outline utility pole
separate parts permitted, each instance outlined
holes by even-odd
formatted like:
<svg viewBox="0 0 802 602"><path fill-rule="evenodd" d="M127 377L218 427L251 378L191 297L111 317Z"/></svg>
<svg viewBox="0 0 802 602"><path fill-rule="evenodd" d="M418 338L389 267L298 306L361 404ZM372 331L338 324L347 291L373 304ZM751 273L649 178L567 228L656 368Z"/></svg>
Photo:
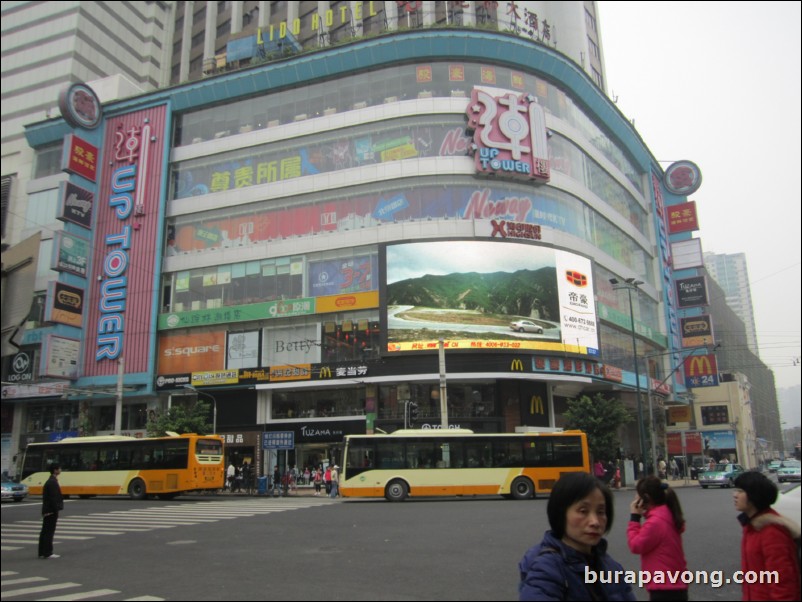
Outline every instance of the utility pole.
<svg viewBox="0 0 802 602"><path fill-rule="evenodd" d="M120 436L122 431L122 417L123 399L124 363L124 358L120 357L118 361L118 371L116 387L115 427L115 435Z"/></svg>

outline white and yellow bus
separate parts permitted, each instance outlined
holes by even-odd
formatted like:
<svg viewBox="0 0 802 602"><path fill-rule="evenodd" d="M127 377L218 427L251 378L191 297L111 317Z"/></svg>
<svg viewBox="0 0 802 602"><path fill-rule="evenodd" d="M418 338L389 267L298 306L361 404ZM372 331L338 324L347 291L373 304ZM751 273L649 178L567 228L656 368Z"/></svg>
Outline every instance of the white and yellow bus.
<svg viewBox="0 0 802 602"><path fill-rule="evenodd" d="M391 501L402 501L408 496L501 495L506 498L527 499L548 493L563 473L578 471L590 472L586 435L580 431L540 432L513 434L475 434L469 430L400 430L390 434L346 436L342 474L340 478L340 491L344 497L383 497Z"/></svg>
<svg viewBox="0 0 802 602"><path fill-rule="evenodd" d="M223 438L219 436L187 434L156 438L141 439L122 436L76 437L53 443L32 443L27 446L22 466L22 480L34 495L41 494L43 486L50 475L49 467L56 462L63 469L58 481L63 494L85 497L100 495L128 495L133 499L143 499L150 495L156 495L163 499L170 499L184 492L221 489L224 484L224 461Z"/></svg>

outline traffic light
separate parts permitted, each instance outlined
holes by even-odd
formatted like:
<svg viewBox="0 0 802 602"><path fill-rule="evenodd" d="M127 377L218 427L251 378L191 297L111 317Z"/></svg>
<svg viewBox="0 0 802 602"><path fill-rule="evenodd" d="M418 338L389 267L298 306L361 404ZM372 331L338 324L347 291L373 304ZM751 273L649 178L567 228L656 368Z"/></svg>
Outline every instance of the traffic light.
<svg viewBox="0 0 802 602"><path fill-rule="evenodd" d="M417 402L409 402L409 420L411 425L416 422L418 418L419 414L419 408Z"/></svg>

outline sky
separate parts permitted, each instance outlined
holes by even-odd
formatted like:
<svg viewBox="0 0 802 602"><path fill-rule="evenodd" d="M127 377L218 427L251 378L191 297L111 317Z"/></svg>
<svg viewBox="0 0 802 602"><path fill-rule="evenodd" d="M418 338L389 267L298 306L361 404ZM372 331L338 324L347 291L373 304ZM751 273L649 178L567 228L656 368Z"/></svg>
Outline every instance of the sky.
<svg viewBox="0 0 802 602"><path fill-rule="evenodd" d="M703 251L746 254L761 358L775 373L777 389L799 385L802 373L799 362L802 337L800 209L800 128L800 47L800 2L725 3L719 2L622 2L601 0L597 4L609 93L627 118L632 119L637 130L663 168L677 160L692 160L702 169L702 187L688 199L696 201L701 228L694 236L701 238Z"/></svg>

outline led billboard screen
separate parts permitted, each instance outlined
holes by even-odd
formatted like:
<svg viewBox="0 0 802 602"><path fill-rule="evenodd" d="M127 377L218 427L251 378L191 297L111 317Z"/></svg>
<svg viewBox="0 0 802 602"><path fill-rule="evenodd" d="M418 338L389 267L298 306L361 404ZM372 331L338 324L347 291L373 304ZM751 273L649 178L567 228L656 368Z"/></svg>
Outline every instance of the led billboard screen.
<svg viewBox="0 0 802 602"><path fill-rule="evenodd" d="M547 247L515 242L464 240L451 240L390 245L386 246L385 293L387 348L388 353L434 350L441 337L448 349L529 350L558 351L598 355L598 340L591 261L578 255Z"/></svg>

